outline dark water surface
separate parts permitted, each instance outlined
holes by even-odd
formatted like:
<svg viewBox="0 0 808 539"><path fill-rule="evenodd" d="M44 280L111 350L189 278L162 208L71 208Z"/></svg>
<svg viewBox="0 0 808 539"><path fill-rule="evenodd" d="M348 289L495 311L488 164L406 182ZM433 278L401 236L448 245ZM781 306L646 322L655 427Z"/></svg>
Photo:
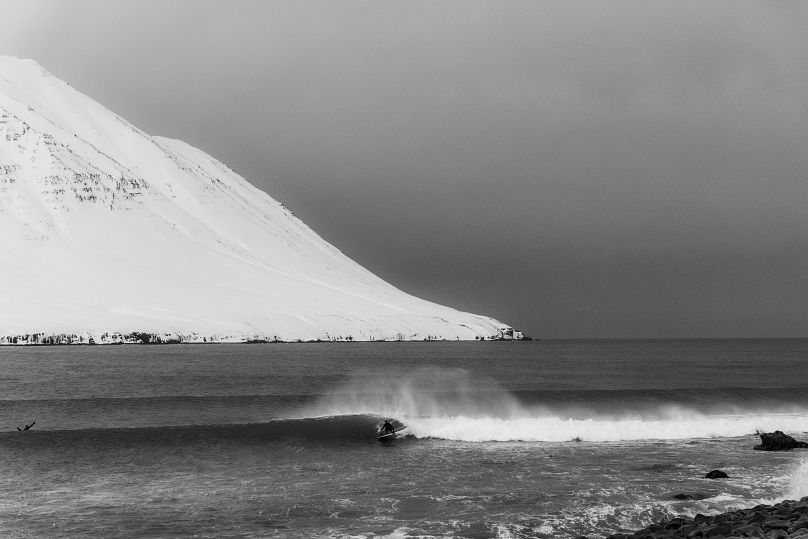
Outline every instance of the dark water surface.
<svg viewBox="0 0 808 539"><path fill-rule="evenodd" d="M782 429L799 438L808 430L808 340L728 340L724 341L570 341L519 343L374 343L0 348L0 536L216 536L341 537L355 536L546 537L600 536L674 515L716 512L808 494L808 453L796 451L779 454L754 451L757 430ZM386 416L406 425L409 436L387 445L376 442L375 427ZM705 480L702 475L717 467L729 473L729 480ZM17 432L15 427L37 419L32 431ZM693 495L694 500L673 500L678 493Z"/></svg>

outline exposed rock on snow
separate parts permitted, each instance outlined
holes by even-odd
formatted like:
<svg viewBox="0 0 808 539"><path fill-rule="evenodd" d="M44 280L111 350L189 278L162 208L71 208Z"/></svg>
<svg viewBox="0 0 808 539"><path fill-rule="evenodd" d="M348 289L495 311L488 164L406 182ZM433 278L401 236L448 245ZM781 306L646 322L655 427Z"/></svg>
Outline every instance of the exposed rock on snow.
<svg viewBox="0 0 808 539"><path fill-rule="evenodd" d="M207 154L180 141L149 136L30 61L0 56L0 343L93 342L134 342L134 336L150 335L165 341L324 340L394 340L512 338L519 333L491 318L462 312L416 298L391 286L343 255L277 202Z"/></svg>

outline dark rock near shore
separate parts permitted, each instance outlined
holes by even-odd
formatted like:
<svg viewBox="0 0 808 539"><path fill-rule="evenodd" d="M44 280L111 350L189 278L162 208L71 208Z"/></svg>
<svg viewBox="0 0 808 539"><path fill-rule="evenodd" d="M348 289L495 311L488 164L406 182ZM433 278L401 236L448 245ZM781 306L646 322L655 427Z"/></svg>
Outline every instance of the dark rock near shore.
<svg viewBox="0 0 808 539"><path fill-rule="evenodd" d="M698 514L692 519L677 517L660 523L652 524L641 530L629 533L623 532L607 536L607 539L664 539L668 538L679 539L708 537L725 538L736 538L749 537L765 539L808 539L808 496L799 501L787 500L775 505L761 505L748 509L733 511L712 516Z"/></svg>
<svg viewBox="0 0 808 539"><path fill-rule="evenodd" d="M773 433L760 433L761 444L754 446L754 449L768 451L787 451L796 448L804 448L808 447L808 443L795 440L793 437L789 436L778 430Z"/></svg>
<svg viewBox="0 0 808 539"><path fill-rule="evenodd" d="M705 475L705 478L709 479L713 479L728 478L728 475L724 472L720 470L712 470Z"/></svg>
<svg viewBox="0 0 808 539"><path fill-rule="evenodd" d="M681 493L676 494L672 496L673 499L678 500L700 500L708 498L709 496L708 494L696 492L691 494Z"/></svg>

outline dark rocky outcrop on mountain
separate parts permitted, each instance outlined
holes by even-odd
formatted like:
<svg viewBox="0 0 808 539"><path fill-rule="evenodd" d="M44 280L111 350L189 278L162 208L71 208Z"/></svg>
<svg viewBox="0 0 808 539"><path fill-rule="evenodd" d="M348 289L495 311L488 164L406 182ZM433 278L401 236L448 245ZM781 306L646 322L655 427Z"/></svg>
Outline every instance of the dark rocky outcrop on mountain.
<svg viewBox="0 0 808 539"><path fill-rule="evenodd" d="M804 448L808 447L808 443L795 440L793 437L789 436L778 430L772 433L760 433L761 444L754 446L754 449L768 451L787 451L796 448Z"/></svg>

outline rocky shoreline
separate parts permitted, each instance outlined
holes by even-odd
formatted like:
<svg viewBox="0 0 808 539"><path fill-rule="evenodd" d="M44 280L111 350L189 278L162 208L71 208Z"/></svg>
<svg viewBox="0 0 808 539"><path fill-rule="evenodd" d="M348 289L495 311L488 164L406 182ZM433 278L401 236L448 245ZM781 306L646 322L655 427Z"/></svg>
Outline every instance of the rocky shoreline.
<svg viewBox="0 0 808 539"><path fill-rule="evenodd" d="M748 537L766 539L782 539L801 538L808 539L808 495L798 501L788 500L772 505L759 505L752 508L733 511L711 516L697 514L693 519L678 517L652 525L632 533L621 533L609 535L606 539L659 539L680 538L685 539L706 537L721 538L741 538Z"/></svg>
<svg viewBox="0 0 808 539"><path fill-rule="evenodd" d="M710 516L699 514L692 518L678 517L651 525L632 533L621 533L609 535L606 539L661 539L665 538L686 539L705 537L724 538L741 538L748 537L766 539L808 538L808 495L798 501L788 500L772 505L759 505L749 509L743 509ZM771 451L788 451L792 449L808 447L808 442L798 441L778 430L772 433L759 433L761 444L754 446L754 450ZM715 479L726 478L727 474L720 470L712 470L704 478ZM675 499L691 499L691 496L677 495Z"/></svg>

